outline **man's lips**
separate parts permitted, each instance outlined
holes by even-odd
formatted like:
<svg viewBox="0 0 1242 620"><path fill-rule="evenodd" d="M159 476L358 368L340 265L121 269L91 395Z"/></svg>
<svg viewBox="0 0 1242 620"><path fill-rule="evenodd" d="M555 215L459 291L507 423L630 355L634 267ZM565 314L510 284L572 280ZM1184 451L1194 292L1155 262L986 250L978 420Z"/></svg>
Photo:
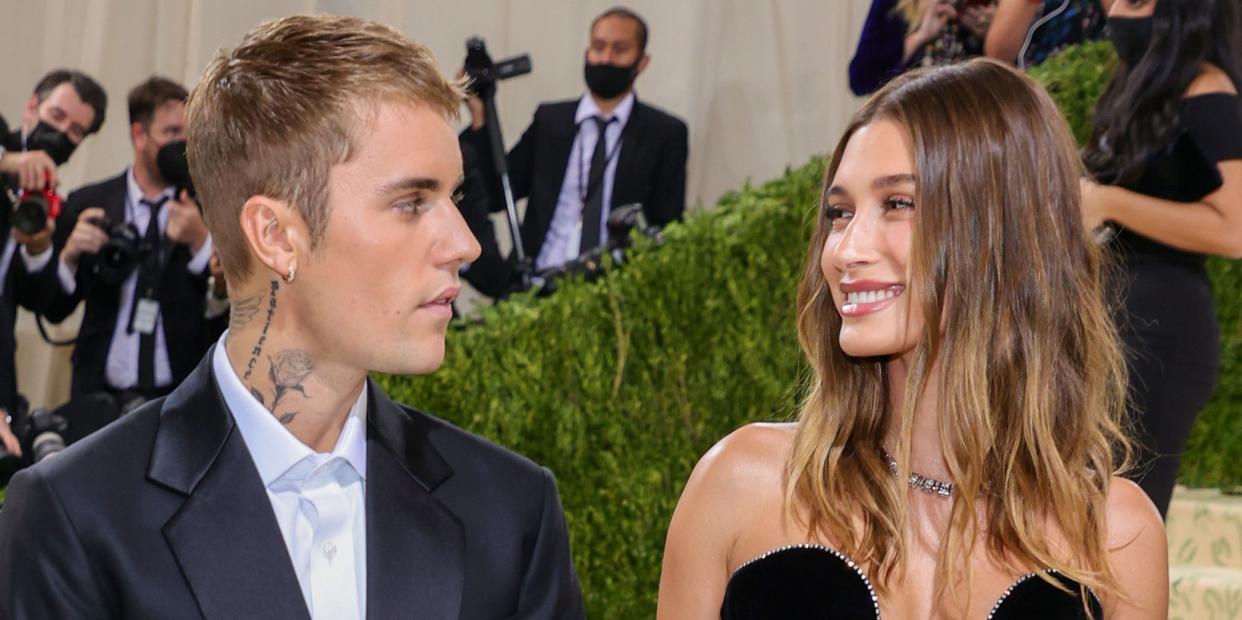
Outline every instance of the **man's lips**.
<svg viewBox="0 0 1242 620"><path fill-rule="evenodd" d="M454 285L445 288L431 300L421 305L420 308L431 309L439 309L451 306L460 293L460 286Z"/></svg>

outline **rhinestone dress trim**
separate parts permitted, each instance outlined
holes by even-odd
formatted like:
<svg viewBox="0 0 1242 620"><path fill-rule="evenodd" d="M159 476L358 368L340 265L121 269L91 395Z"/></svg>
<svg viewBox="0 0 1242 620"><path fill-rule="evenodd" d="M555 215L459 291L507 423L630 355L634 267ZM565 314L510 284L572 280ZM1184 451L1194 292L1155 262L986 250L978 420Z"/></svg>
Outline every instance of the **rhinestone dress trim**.
<svg viewBox="0 0 1242 620"><path fill-rule="evenodd" d="M873 604L876 619L879 620L881 616L877 593L872 582L862 570L860 566L842 552L818 543L801 543L788 545L772 549L739 565L730 575L730 579L740 571L748 566L777 554L796 549L813 549L827 552L841 560L858 575L866 587ZM995 615L1003 604L1016 588L1025 582L1043 573L1052 574L1062 574L1057 569L1045 569L1040 571L1033 571L1020 577L1006 588L993 605L987 616L987 620L994 620ZM1092 588L1088 587L1089 594L1098 601L1099 597Z"/></svg>

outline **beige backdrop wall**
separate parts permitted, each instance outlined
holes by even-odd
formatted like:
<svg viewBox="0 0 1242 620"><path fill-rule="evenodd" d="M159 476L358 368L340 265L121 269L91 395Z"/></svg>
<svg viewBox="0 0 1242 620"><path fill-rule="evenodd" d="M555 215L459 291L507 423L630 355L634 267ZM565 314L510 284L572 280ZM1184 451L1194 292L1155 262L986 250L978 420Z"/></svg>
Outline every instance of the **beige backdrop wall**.
<svg viewBox="0 0 1242 620"><path fill-rule="evenodd" d="M525 52L532 54L534 73L504 84L497 99L507 140L512 144L528 124L537 102L576 97L582 93L581 64L590 18L614 4L613 0L483 0L452 2L415 0L0 0L5 35L0 38L0 112L12 125L20 123L22 107L39 75L56 66L78 67L100 80L110 95L108 118L99 135L89 138L62 173L63 189L117 175L130 161L125 95L129 88L155 72L192 85L216 49L235 46L243 33L262 20L299 12L350 14L387 22L432 48L446 73L456 71L464 55L464 40L471 35L483 35L494 58ZM636 84L640 97L686 119L691 131L687 190L690 207L710 206L721 193L750 179L761 181L828 149L858 102L847 90L846 70L869 0L632 0L629 5L649 21L651 64ZM34 404L57 404L67 398L69 349L44 346L28 313L19 318L18 384ZM77 317L52 330L63 337L76 334Z"/></svg>

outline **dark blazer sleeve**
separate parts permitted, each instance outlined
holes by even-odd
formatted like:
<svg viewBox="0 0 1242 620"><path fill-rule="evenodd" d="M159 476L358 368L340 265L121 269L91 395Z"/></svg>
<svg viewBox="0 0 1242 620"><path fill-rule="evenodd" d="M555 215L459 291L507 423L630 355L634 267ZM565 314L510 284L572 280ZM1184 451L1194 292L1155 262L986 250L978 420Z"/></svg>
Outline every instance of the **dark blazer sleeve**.
<svg viewBox="0 0 1242 620"><path fill-rule="evenodd" d="M653 194L655 204L644 209L651 225L663 227L669 223L682 219L685 208L686 186L686 172L688 153L688 128L684 122L675 119L670 128L667 140L660 152L660 159L657 168Z"/></svg>
<svg viewBox="0 0 1242 620"><path fill-rule="evenodd" d="M566 522L553 476L546 468L542 468L544 483L543 509L539 529L522 586L517 617L522 618L574 619L586 618L578 579L572 561Z"/></svg>
<svg viewBox="0 0 1242 620"><path fill-rule="evenodd" d="M67 197L61 214L56 221L56 230L53 235L54 258L38 276L40 293L40 298L38 311L54 323L59 323L69 316L84 298L86 290L91 284L80 261L79 267L75 275L76 287L72 293L65 291L59 277L59 266L60 258L69 237L75 227L80 213L85 209L82 192L76 190Z"/></svg>
<svg viewBox="0 0 1242 620"><path fill-rule="evenodd" d="M476 130L468 127L459 134L459 142L464 152L468 148L473 150L476 156L476 168L487 191L488 201L491 212L499 212L505 209L503 191L493 159L490 136L485 128ZM511 189L515 201L525 198L529 195L534 165L534 147L538 139L539 110L537 109L535 118L524 132L519 141L507 155L507 163Z"/></svg>
<svg viewBox="0 0 1242 620"><path fill-rule="evenodd" d="M880 88L883 84L903 71L904 44L908 28L905 19L896 13L896 0L873 0L864 24L856 50L848 68L850 90L856 95L864 96Z"/></svg>
<svg viewBox="0 0 1242 620"><path fill-rule="evenodd" d="M34 618L106 618L108 609L84 549L63 506L46 480L41 477L39 468L30 468L18 473L11 481L0 516L0 617L15 620Z"/></svg>
<svg viewBox="0 0 1242 620"><path fill-rule="evenodd" d="M508 292L513 267L501 252L495 235L495 229L488 215L489 208L487 195L486 182L481 171L480 157L473 144L463 141L461 147L465 175L458 208L481 248L481 254L462 275L476 289L492 298L502 297Z"/></svg>

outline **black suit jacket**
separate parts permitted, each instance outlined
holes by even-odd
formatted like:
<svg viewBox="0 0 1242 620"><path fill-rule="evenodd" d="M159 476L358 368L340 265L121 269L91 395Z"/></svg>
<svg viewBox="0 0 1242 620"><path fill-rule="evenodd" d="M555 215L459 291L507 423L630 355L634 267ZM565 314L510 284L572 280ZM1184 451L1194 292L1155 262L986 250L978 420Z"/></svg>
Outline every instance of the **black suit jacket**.
<svg viewBox="0 0 1242 620"><path fill-rule="evenodd" d="M18 399L15 357L16 352L15 323L18 305L37 311L54 292L48 286L56 268L55 258L42 270L36 273L29 273L20 254L20 247L12 237L8 216L11 205L5 200L0 200L0 209L4 211L0 219L0 252L4 252L4 244L15 244L14 254L4 278L3 288L0 292L0 406L12 413L16 410Z"/></svg>
<svg viewBox="0 0 1242 620"><path fill-rule="evenodd" d="M70 295L57 283L55 289L61 292L42 310L52 322L59 322L73 312L80 301L85 300L86 308L74 353L71 398L105 389L106 385L106 363L121 303L121 286L105 284L90 273L94 256L84 255L76 273L76 290ZM210 343L204 317L207 271L192 275L187 267L192 257L190 247L164 240L165 246L171 248L157 293L172 375L172 386L179 384L193 369ZM68 196L61 216L58 220L54 243L58 256L82 211L94 207L102 208L111 222L125 222L127 186L125 173L116 177L78 189Z"/></svg>
<svg viewBox="0 0 1242 620"><path fill-rule="evenodd" d="M688 155L688 130L684 122L654 107L635 100L635 105L623 131L611 199L612 207L640 202L650 225L663 226L682 217L685 205L686 162ZM531 124L508 155L511 188L515 199L528 198L522 229L523 244L531 259L538 256L551 224L563 182L577 128L574 119L579 99L539 105ZM490 153L490 144L486 130L467 130L461 134L461 140L476 149L481 174L487 182L490 203L495 211L504 209L503 196Z"/></svg>
<svg viewBox="0 0 1242 620"><path fill-rule="evenodd" d="M212 372L209 354L190 377L167 398L153 401L53 458L21 472L12 480L0 517L0 618L308 618L307 609L269 500L248 449L222 399ZM367 617L381 619L413 617L434 619L581 618L585 615L570 555L565 522L552 475L536 464L432 417L396 403L368 381L366 513Z"/></svg>
<svg viewBox="0 0 1242 620"><path fill-rule="evenodd" d="M12 413L16 407L18 398L15 361L16 345L14 333L18 305L37 311L42 308L56 291L53 279L57 262L54 257L44 269L36 273L29 273L20 255L20 247L12 237L11 220L13 206L7 194L11 191L15 196L20 192L12 178L0 178L0 252L6 251L6 244L14 244L14 254L4 278L3 287L0 291L0 406ZM8 133L3 118L0 118L0 136L6 149L20 152L21 146L20 136Z"/></svg>

